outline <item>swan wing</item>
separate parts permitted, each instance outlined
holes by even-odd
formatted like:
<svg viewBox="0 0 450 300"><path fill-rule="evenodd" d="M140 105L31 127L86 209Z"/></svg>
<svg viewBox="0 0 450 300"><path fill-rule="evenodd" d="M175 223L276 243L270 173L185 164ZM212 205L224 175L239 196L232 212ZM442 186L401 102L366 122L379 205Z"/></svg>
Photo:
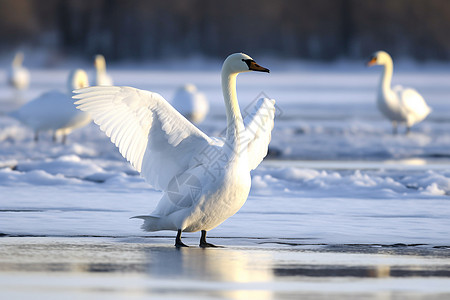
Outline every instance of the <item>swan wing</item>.
<svg viewBox="0 0 450 300"><path fill-rule="evenodd" d="M415 90L410 88L406 88L399 91L400 94L401 104L404 109L408 115L414 115L417 120L421 120L429 114L431 110L426 103L422 96Z"/></svg>
<svg viewBox="0 0 450 300"><path fill-rule="evenodd" d="M271 132L274 126L275 108L275 100L266 98L260 98L251 112L244 118L244 123L248 141L248 154L250 171L256 168L267 154L268 150L268 146L271 139Z"/></svg>
<svg viewBox="0 0 450 300"><path fill-rule="evenodd" d="M213 142L210 138L188 121L179 113L159 94L129 87L105 86L98 86L76 90L74 98L79 100L75 102L78 108L89 113L94 121L119 149L120 153L134 166L151 185L158 189L166 190L171 179L178 174L182 173L196 163L193 158L203 149L209 146Z"/></svg>

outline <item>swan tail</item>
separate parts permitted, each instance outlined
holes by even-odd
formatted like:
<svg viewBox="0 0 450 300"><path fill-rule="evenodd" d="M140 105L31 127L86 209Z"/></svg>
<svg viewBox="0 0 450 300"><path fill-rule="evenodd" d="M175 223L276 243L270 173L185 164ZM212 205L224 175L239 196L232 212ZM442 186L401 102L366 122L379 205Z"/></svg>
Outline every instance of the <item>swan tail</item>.
<svg viewBox="0 0 450 300"><path fill-rule="evenodd" d="M156 231L160 230L159 225L160 218L159 216L149 215L139 215L141 216L136 216L129 218L132 219L140 219L144 220L144 222L141 227L144 231Z"/></svg>

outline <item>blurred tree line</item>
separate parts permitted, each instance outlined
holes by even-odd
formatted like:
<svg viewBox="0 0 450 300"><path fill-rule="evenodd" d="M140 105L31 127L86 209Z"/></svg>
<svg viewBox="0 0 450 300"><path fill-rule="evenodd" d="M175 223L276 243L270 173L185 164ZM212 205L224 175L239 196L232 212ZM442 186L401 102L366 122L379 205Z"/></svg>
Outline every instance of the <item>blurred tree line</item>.
<svg viewBox="0 0 450 300"><path fill-rule="evenodd" d="M53 48L68 55L91 55L103 52L109 60L132 59L155 59L169 56L187 56L199 54L222 57L232 52L243 51L256 55L267 54L276 56L326 60L366 57L375 50L384 49L396 56L406 56L421 60L431 59L450 60L450 0L238 0L215 1L210 0L0 0L0 50L6 51L21 45L27 45Z"/></svg>

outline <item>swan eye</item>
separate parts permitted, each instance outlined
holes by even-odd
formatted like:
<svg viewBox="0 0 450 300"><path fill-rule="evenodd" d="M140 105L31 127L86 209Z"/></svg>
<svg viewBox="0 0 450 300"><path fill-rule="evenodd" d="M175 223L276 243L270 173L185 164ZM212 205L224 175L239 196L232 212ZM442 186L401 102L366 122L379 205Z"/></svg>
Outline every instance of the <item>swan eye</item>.
<svg viewBox="0 0 450 300"><path fill-rule="evenodd" d="M250 68L253 61L253 63L255 62L251 59L242 59L242 61L246 63L250 70Z"/></svg>

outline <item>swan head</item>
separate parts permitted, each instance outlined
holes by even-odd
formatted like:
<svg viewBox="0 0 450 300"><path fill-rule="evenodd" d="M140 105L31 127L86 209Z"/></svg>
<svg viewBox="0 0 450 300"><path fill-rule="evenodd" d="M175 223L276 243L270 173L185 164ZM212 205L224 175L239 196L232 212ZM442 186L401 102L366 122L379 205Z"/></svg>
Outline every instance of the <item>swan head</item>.
<svg viewBox="0 0 450 300"><path fill-rule="evenodd" d="M390 55L387 52L383 51L376 51L371 57L367 63L367 65L368 67L376 65L385 65L391 63L392 65L392 59Z"/></svg>
<svg viewBox="0 0 450 300"><path fill-rule="evenodd" d="M106 62L104 56L100 54L99 54L95 56L94 65L96 69L105 69L106 67Z"/></svg>
<svg viewBox="0 0 450 300"><path fill-rule="evenodd" d="M70 93L74 90L89 86L89 83L87 74L84 70L80 69L76 69L76 70L71 71L69 75L67 84Z"/></svg>
<svg viewBox="0 0 450 300"><path fill-rule="evenodd" d="M252 71L267 72L269 74L270 70L259 65L249 56L243 53L234 53L227 57L223 65L222 70L230 74L232 74Z"/></svg>

